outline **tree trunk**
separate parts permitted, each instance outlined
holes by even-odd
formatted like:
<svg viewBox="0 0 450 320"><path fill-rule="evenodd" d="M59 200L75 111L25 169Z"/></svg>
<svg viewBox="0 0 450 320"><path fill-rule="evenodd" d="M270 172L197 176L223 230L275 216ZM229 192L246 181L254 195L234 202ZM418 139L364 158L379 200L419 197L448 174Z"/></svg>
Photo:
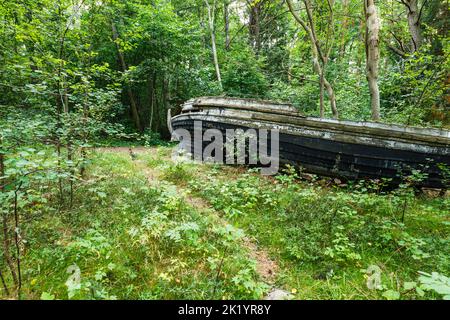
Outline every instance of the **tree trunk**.
<svg viewBox="0 0 450 320"><path fill-rule="evenodd" d="M154 85L155 77L154 73L148 77L148 88L149 106L149 110L150 114L149 121L149 130L152 131L153 131L153 127L154 109L155 105L154 100Z"/></svg>
<svg viewBox="0 0 450 320"><path fill-rule="evenodd" d="M250 43L254 50L257 55L259 53L260 45L260 14L262 1L261 0L257 0L250 3L250 8L249 27Z"/></svg>
<svg viewBox="0 0 450 320"><path fill-rule="evenodd" d="M320 111L319 109L320 118L324 118L324 110L325 112L324 103L324 72L322 69L320 76Z"/></svg>
<svg viewBox="0 0 450 320"><path fill-rule="evenodd" d="M333 87L331 85L325 77L324 76L323 80L325 88L327 91L330 102L330 105L334 120L339 118L339 114L336 103L336 98Z"/></svg>
<svg viewBox="0 0 450 320"><path fill-rule="evenodd" d="M380 53L379 52L379 31L380 27L376 7L373 0L364 0L364 8L366 20L365 46L366 50L366 73L370 92L371 100L372 121L376 121L380 120L380 97L378 85L378 66Z"/></svg>
<svg viewBox="0 0 450 320"><path fill-rule="evenodd" d="M412 41L411 52L413 53L419 49L421 45L423 40L420 19L420 11L418 7L418 0L403 0L402 2L406 7L409 30L411 35L411 43Z"/></svg>
<svg viewBox="0 0 450 320"><path fill-rule="evenodd" d="M294 9L293 5L291 0L286 0L288 6L291 13L295 19L303 28L309 36L311 42L311 46L313 62L313 68L316 73L320 78L319 86L322 81L324 86L327 91L330 102L331 110L335 119L339 118L339 113L336 104L336 98L332 86L326 78L321 65L321 61L325 65L327 61L327 58L323 56L318 39L317 39L312 18L311 6L308 0L304 0L309 21L311 27L308 26L306 22L301 19L301 18Z"/></svg>
<svg viewBox="0 0 450 320"><path fill-rule="evenodd" d="M65 41L67 33L69 30L69 23L63 32L59 41L59 58L60 62L58 72L58 90L60 98L64 113L68 113L68 102L67 89L65 81L65 75L63 74L65 54ZM58 7L58 13L61 20L62 15L61 6Z"/></svg>
<svg viewBox="0 0 450 320"><path fill-rule="evenodd" d="M17 288L17 296L20 301L21 296L22 282L21 262L20 249L20 242L21 242L19 234L19 224L18 201L18 193L22 185L21 182L15 191L14 196L14 224L15 228L14 233L14 242L16 250L15 258L16 262L17 277L18 281Z"/></svg>
<svg viewBox="0 0 450 320"><path fill-rule="evenodd" d="M160 132L160 116L161 110L160 110L163 106L163 102L161 97L162 91L162 82L158 76L158 75L155 71L153 81L154 103L155 107L154 112L154 124L155 122L154 131L156 132ZM158 88L160 89L158 95Z"/></svg>
<svg viewBox="0 0 450 320"><path fill-rule="evenodd" d="M129 97L130 101L132 116L136 129L142 132L143 128L141 124L140 118L136 101L133 93L130 87L128 85L127 87L127 93ZM116 41L119 37L116 27L113 21L111 24L113 39L116 43L116 45L118 56L121 66L123 72L127 72L128 68L125 61L123 53L120 50L120 48Z"/></svg>
<svg viewBox="0 0 450 320"><path fill-rule="evenodd" d="M14 285L18 287L18 280L17 275L13 261L11 255L11 249L9 225L9 220L6 212L5 211L2 215L2 220L3 242L3 248L4 250L3 255L4 259L10 270Z"/></svg>
<svg viewBox="0 0 450 320"><path fill-rule="evenodd" d="M161 112L160 127L160 132L162 137L166 137L169 138L170 136L169 128L167 126L167 111L170 107L169 103L170 99L170 76L166 73L163 78L163 85L162 92L163 102L162 100L163 106L163 112Z"/></svg>
<svg viewBox="0 0 450 320"><path fill-rule="evenodd" d="M0 151L0 176L2 179L5 175L4 159L4 155L2 151ZM4 182L2 181L0 181L0 192L3 192L4 188ZM0 136L0 145L2 145L2 140Z"/></svg>
<svg viewBox="0 0 450 320"><path fill-rule="evenodd" d="M229 51L230 43L229 22L229 4L227 0L224 3L224 20L225 38L225 49Z"/></svg>
<svg viewBox="0 0 450 320"><path fill-rule="evenodd" d="M211 43L213 58L216 74L217 80L219 84L221 91L222 89L222 82L219 64L218 61L218 57L217 53L216 42L214 26L214 20L215 12L214 14L215 6L215 0L212 9L211 7L208 1L209 0L205 0L205 3L207 7L208 13L208 18L209 26L211 37Z"/></svg>

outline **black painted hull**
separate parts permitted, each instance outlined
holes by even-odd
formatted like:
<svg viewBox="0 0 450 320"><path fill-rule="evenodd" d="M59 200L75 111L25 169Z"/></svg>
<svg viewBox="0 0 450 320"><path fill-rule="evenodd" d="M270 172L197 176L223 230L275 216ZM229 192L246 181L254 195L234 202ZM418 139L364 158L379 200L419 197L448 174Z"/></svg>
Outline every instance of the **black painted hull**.
<svg viewBox="0 0 450 320"><path fill-rule="evenodd" d="M410 175L413 169L428 174L426 179L417 184L421 186L439 188L447 188L448 184L440 167L443 164L450 167L450 155L432 154L421 152L391 149L375 146L328 140L315 137L309 137L281 132L279 145L280 163L291 164L304 169L305 171L322 175L350 179L380 179L384 178L391 179L391 183L401 183L403 177ZM253 127L214 121L202 121L202 131L212 128L220 130L225 135L225 129L242 129L246 130ZM194 121L200 118L185 118L173 119L172 124L174 130L179 128L188 129L194 138ZM203 148L210 143L203 142ZM195 143L192 138L192 145ZM186 150L192 153L193 150Z"/></svg>
<svg viewBox="0 0 450 320"><path fill-rule="evenodd" d="M306 171L322 175L351 179L390 179L392 183L397 184L416 170L422 172L424 179L415 185L440 188L447 188L450 177L450 131L433 128L420 128L368 122L343 121L305 117L299 113L297 109L290 105L267 101L222 97L200 97L188 101L183 105L182 113L172 118L170 124L173 130L186 129L191 133L191 144L194 145L194 122L201 122L203 131L210 129L217 129L225 136L226 129L260 129L277 130L279 134L279 156L281 164L286 163L301 167ZM210 142L203 142L202 148L208 146ZM195 151L190 147L189 153ZM266 146L270 146L269 140Z"/></svg>

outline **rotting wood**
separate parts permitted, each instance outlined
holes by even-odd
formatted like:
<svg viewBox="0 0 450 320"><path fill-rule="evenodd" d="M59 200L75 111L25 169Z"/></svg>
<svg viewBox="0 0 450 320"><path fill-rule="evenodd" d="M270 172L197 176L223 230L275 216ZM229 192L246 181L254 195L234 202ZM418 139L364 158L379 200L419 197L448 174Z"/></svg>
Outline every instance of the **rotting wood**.
<svg viewBox="0 0 450 320"><path fill-rule="evenodd" d="M353 134L357 133L377 137L396 138L406 140L413 140L409 142L424 142L434 144L443 144L450 145L450 131L439 129L422 128L409 126L403 126L392 124L386 124L371 122L324 119L303 116L292 105L249 99L243 99L219 97L218 98L208 97L204 97L188 101L185 105L184 112L207 110L207 114L219 114L223 116L230 116L243 119L251 119L283 124L291 124L306 127L310 127L325 130L330 130L346 132Z"/></svg>
<svg viewBox="0 0 450 320"><path fill-rule="evenodd" d="M439 164L450 166L450 130L421 128L369 122L342 121L330 119L323 119L301 116L291 105L258 100L220 97L203 97L188 101L184 106L181 114L172 118L172 129L183 128L193 133L196 120L202 122L202 131L209 129L217 129L225 135L228 129L266 129L279 131L279 163L287 163L303 167L308 172L351 179L373 179L390 178L393 184L401 183L401 176L409 175L414 170L424 171L428 176L419 184L423 186L447 188L447 184ZM203 142L203 148L207 146L208 142ZM263 147L259 140L259 147ZM190 154L193 150L187 150ZM268 141L265 146L269 146Z"/></svg>

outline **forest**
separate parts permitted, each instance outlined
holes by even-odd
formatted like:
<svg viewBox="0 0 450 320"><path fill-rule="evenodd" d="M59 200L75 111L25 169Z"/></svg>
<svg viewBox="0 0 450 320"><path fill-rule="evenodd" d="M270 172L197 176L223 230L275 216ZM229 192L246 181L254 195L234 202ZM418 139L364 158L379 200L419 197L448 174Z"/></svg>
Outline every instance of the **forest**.
<svg viewBox="0 0 450 320"><path fill-rule="evenodd" d="M343 299L433 300L450 299L450 197L445 187L441 190L416 188L424 173L415 171L394 188L385 188L384 181L370 179L350 181L305 173L287 165L277 176L264 177L254 168L173 160L170 121L186 100L203 96L238 97L289 103L306 116L328 119L362 121L450 131L450 8L447 0L0 0L0 299L38 300L193 299ZM446 177L450 177L450 167L441 167Z"/></svg>

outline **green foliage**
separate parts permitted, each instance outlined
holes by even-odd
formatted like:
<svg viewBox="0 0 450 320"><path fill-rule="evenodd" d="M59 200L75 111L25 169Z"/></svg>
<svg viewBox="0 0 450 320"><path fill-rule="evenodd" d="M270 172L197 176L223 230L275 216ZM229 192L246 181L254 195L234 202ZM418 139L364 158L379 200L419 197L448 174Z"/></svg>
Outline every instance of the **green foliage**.
<svg viewBox="0 0 450 320"><path fill-rule="evenodd" d="M162 168L164 168L164 172L163 176L166 180L177 183L184 182L188 182L192 176L192 174L188 167L181 162L177 162L179 163L171 164L167 164L167 165Z"/></svg>
<svg viewBox="0 0 450 320"><path fill-rule="evenodd" d="M418 272L422 275L418 278L421 284L420 288L423 290L428 290L436 292L437 294L442 295L444 300L450 300L450 278L436 272L433 272L430 274L423 272Z"/></svg>
<svg viewBox="0 0 450 320"><path fill-rule="evenodd" d="M222 180L220 167L209 167L206 178L189 164L167 163L167 149L159 149L153 157L142 159L136 155L96 157L91 150L98 145L144 146L168 145L167 110L177 113L179 104L195 96L220 95L267 98L292 103L308 115L319 115L319 77L312 67L311 43L308 34L294 21L283 1L253 1L228 6L228 20L224 16L224 2L217 2L213 27L223 84L218 83L211 52L211 35L203 0L109 1L9 1L0 3L0 211L2 228L0 261L2 297L50 299L179 298L260 298L268 288L257 277L254 264L243 252L240 242L244 228L274 252L290 269L281 276L287 284L327 279L312 297L347 298L355 285L368 297L393 299L448 297L445 274L449 273L447 198L437 200L417 198L415 187L427 174L425 169L408 173L397 191L383 192L387 181L358 183L335 189L326 188L317 177L298 183L302 175L291 168L271 181L259 178L252 171L232 179ZM431 0L423 8L420 26L424 42L415 52L403 4L395 2L377 2L382 20L380 74L382 121L441 127L448 126L448 77L450 44L446 27L449 12L443 1ZM341 119L368 120L370 115L360 3L356 0L335 2L331 11L326 2L313 0L311 19L328 63L324 74L333 87ZM173 184L189 186L235 225L225 226L191 206L174 189ZM159 189L146 184L147 178L136 174L134 165L141 162L162 172L160 178L169 181ZM359 268L379 267L379 288L367 291ZM418 270L426 270L430 275L415 276ZM438 164L447 177L449 170L444 164ZM298 14L307 20L303 7ZM324 115L332 116L328 106Z"/></svg>
<svg viewBox="0 0 450 320"><path fill-rule="evenodd" d="M298 181L302 175L289 168L271 182L250 173L230 179L229 174L213 175L198 181L195 176L190 186L235 224L243 226L261 243L272 249L288 268L286 277L291 281L300 281L304 284L331 290L332 285L341 289L341 298L354 292L352 286L358 286L368 297L392 299L433 297L420 288L416 290L398 288L394 281L415 282L417 270L431 270L448 274L448 227L443 220L448 209L448 200L423 200L408 192L408 206L404 206L405 192L401 191L382 192L378 184L383 182L363 183L347 187L332 189L320 187L317 181L304 182ZM364 276L372 280L366 284L359 271L361 266L372 266L364 271ZM317 290L307 293L302 297L317 297ZM339 282L345 279L353 284L347 288ZM305 284L305 277L313 277L312 283ZM401 222L405 210L408 218ZM330 297L331 292L326 293L321 297Z"/></svg>
<svg viewBox="0 0 450 320"><path fill-rule="evenodd" d="M230 53L223 76L223 84L225 92L230 96L249 97L264 97L268 87L268 82L261 70L263 62L255 56L253 52L247 47L236 48Z"/></svg>
<svg viewBox="0 0 450 320"><path fill-rule="evenodd" d="M400 62L392 66L390 70L386 70L386 74L381 81L381 88L383 105L386 115L386 119L393 122L420 125L424 125L428 122L432 122L435 125L443 125L449 119L446 110L445 92L448 85L446 84L449 61L449 55L437 56L433 54L431 46L425 44L421 50L412 55L408 60ZM449 41L441 39L443 44Z"/></svg>
<svg viewBox="0 0 450 320"><path fill-rule="evenodd" d="M104 153L95 156L87 174L89 178L81 183L74 199L74 206L58 211L50 209L56 199L49 201L45 207L28 207L26 213L35 217L34 221L24 226L24 232L31 241L26 244L34 249L23 256L23 298L60 299L168 299L189 298L193 299L230 298L259 299L269 288L256 277L254 262L247 256L241 246L242 230L218 224L216 218L189 205L174 185L162 182L157 186L150 186L145 176L137 172L133 160L125 153L118 155Z"/></svg>

